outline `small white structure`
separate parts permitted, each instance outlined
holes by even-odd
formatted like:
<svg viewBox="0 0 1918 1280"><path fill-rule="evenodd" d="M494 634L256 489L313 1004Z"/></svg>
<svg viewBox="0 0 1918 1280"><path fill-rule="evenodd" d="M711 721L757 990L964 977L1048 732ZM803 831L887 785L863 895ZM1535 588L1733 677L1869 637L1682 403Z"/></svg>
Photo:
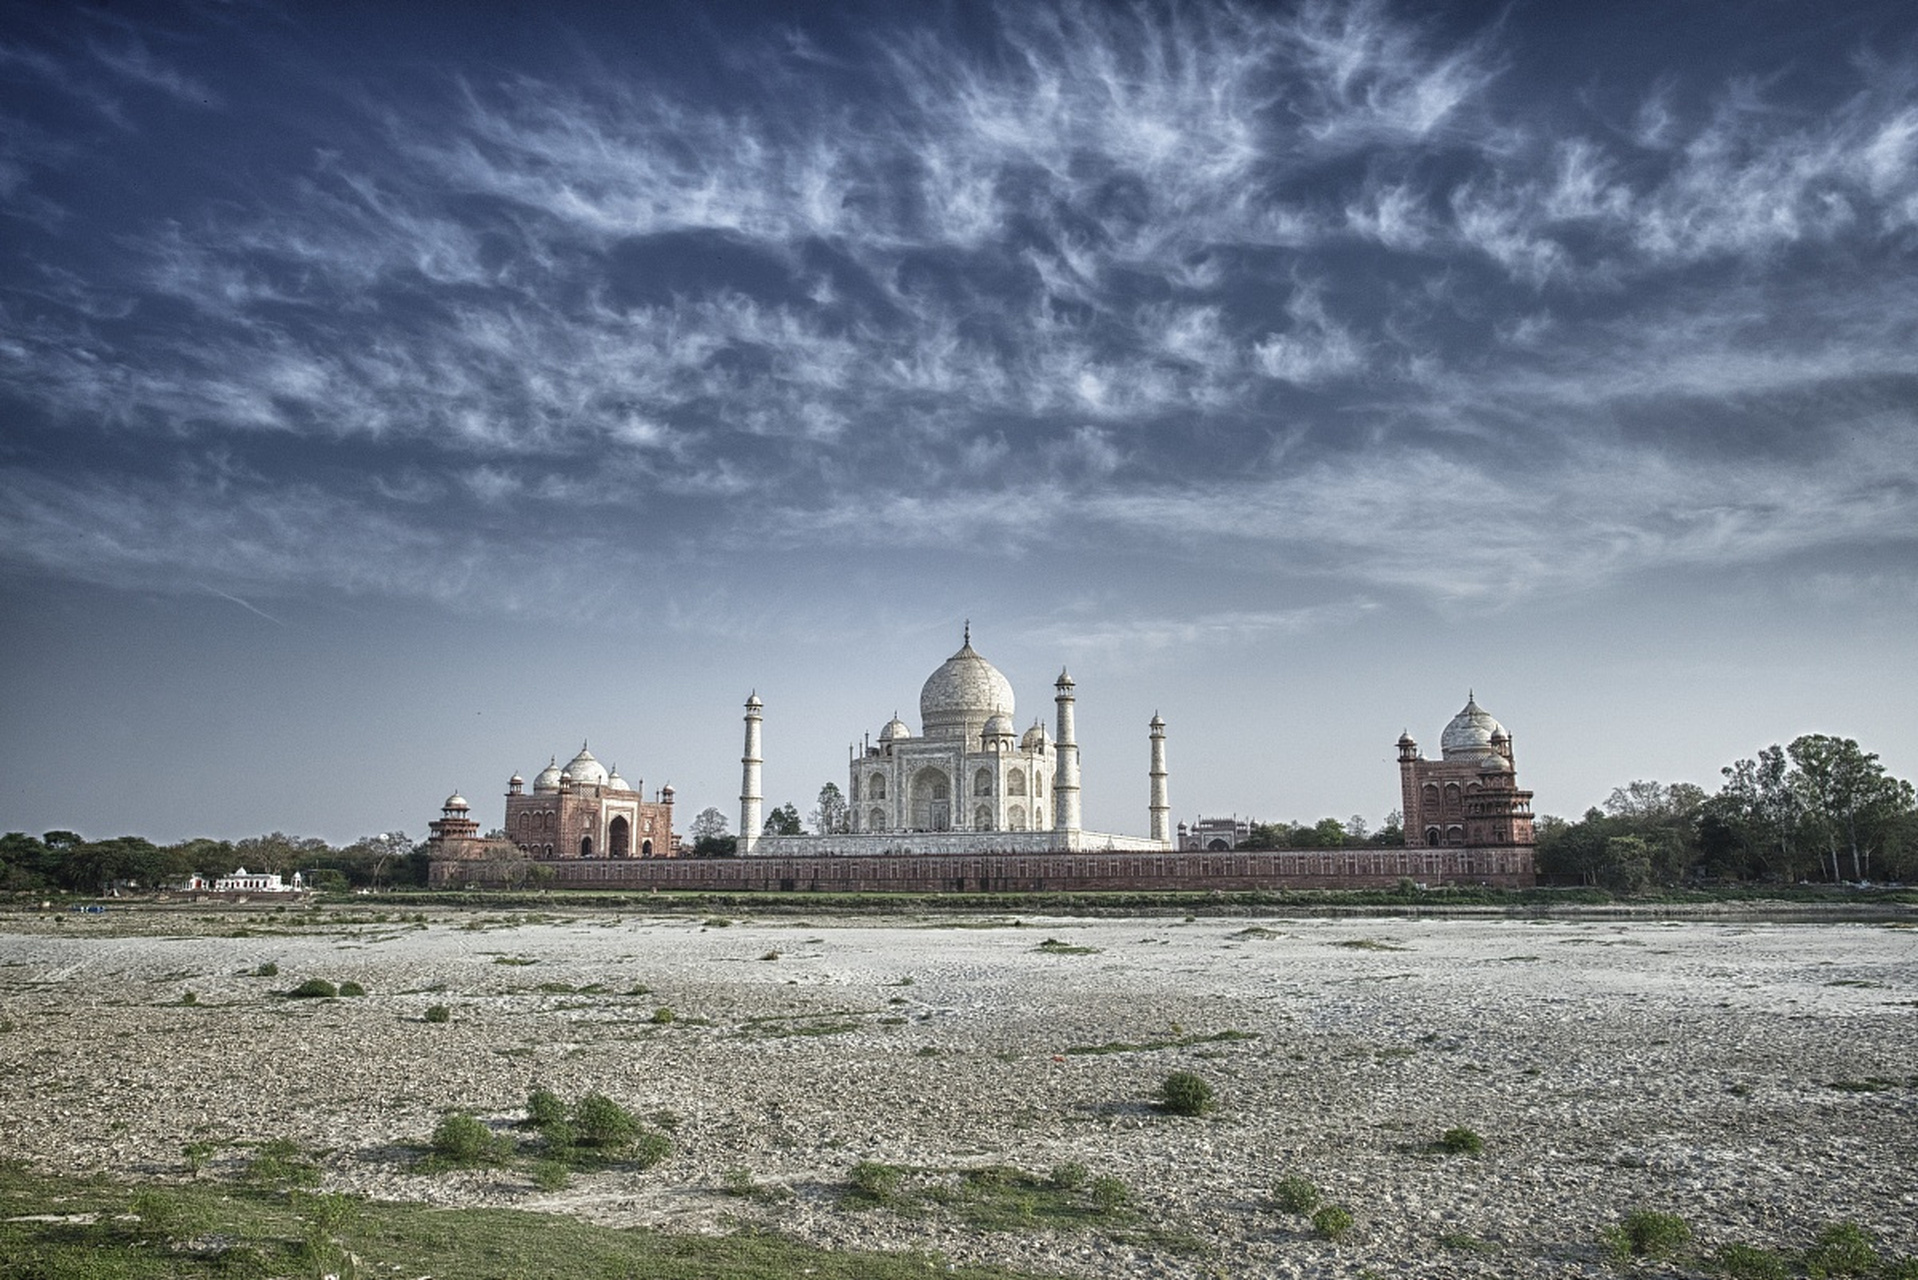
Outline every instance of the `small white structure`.
<svg viewBox="0 0 1918 1280"><path fill-rule="evenodd" d="M303 891L306 887L301 873L295 872L290 884L284 882L280 873L250 873L243 866L231 874L219 877L212 885L212 892L226 893L277 894Z"/></svg>

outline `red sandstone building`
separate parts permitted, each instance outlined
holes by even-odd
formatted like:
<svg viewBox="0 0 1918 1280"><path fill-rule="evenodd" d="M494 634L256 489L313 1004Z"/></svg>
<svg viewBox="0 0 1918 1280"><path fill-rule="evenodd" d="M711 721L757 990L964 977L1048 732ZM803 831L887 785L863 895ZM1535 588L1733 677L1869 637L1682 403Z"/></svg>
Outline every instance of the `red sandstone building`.
<svg viewBox="0 0 1918 1280"><path fill-rule="evenodd" d="M1497 720L1480 708L1468 692L1468 703L1443 730L1440 760L1428 761L1420 756L1417 743L1406 732L1398 741L1401 776L1404 841L1407 848L1532 846L1535 842L1531 803L1533 792L1517 789L1511 737Z"/></svg>
<svg viewBox="0 0 1918 1280"><path fill-rule="evenodd" d="M554 758L535 778L530 792L519 774L510 777L506 799L505 839L481 837L480 824L470 818L470 804L456 792L446 799L441 819L429 823L431 856L436 861L520 859L546 860L655 858L676 856L677 846L672 827L674 791L670 785L661 788L654 800L648 801L614 769L610 772L585 747L563 768Z"/></svg>

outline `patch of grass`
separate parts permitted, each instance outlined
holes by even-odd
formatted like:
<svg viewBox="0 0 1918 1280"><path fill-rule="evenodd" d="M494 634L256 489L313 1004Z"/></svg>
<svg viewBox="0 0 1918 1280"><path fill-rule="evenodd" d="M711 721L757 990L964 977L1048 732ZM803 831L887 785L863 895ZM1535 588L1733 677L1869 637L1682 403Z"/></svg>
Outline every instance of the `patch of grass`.
<svg viewBox="0 0 1918 1280"><path fill-rule="evenodd" d="M1412 950L1410 948L1371 938L1340 939L1329 944L1348 949L1378 952L1400 952Z"/></svg>
<svg viewBox="0 0 1918 1280"><path fill-rule="evenodd" d="M863 1161L855 1165L849 1176L849 1185L853 1196L880 1205L889 1205L899 1200L904 1178L904 1170L898 1166L872 1161Z"/></svg>
<svg viewBox="0 0 1918 1280"><path fill-rule="evenodd" d="M1433 1149L1443 1154L1468 1155L1479 1155L1484 1149L1484 1140L1480 1135L1468 1127L1456 1126L1445 1131L1433 1145Z"/></svg>
<svg viewBox="0 0 1918 1280"><path fill-rule="evenodd" d="M1627 1214L1623 1222L1604 1231L1601 1240L1613 1261L1623 1263L1638 1258L1670 1260L1678 1256L1692 1240L1692 1229L1681 1216L1640 1209Z"/></svg>
<svg viewBox="0 0 1918 1280"><path fill-rule="evenodd" d="M495 965L510 966L530 966L538 963L538 959L504 955L496 957L493 962Z"/></svg>
<svg viewBox="0 0 1918 1280"><path fill-rule="evenodd" d="M264 962L249 972L248 976L266 978L279 976L279 966L274 962Z"/></svg>
<svg viewBox="0 0 1918 1280"><path fill-rule="evenodd" d="M657 1025L665 1025L673 1023L676 1019L676 1015L673 1009L667 1006L659 1006L653 1012L649 1021Z"/></svg>
<svg viewBox="0 0 1918 1280"><path fill-rule="evenodd" d="M732 919L725 917L716 916L707 918L703 923L706 928L724 928L729 927L734 923Z"/></svg>
<svg viewBox="0 0 1918 1280"><path fill-rule="evenodd" d="M1055 955L1086 955L1099 953L1100 948L1082 945L1071 944L1057 939L1048 937L1033 949Z"/></svg>
<svg viewBox="0 0 1918 1280"><path fill-rule="evenodd" d="M1298 1175L1289 1175L1275 1184L1271 1198L1274 1206L1283 1212L1299 1215L1309 1214L1319 1207L1321 1196L1319 1189L1310 1180Z"/></svg>
<svg viewBox="0 0 1918 1280"><path fill-rule="evenodd" d="M791 1199L793 1193L787 1187L759 1182L750 1169L739 1167L723 1171L720 1180L722 1190L725 1194L741 1198L765 1202L779 1202Z"/></svg>
<svg viewBox="0 0 1918 1280"><path fill-rule="evenodd" d="M781 953L777 950L770 950L761 955L760 959L763 961L778 961L781 957Z"/></svg>
<svg viewBox="0 0 1918 1280"><path fill-rule="evenodd" d="M1228 935L1230 938L1247 940L1280 938L1286 936L1280 932L1261 926L1251 926Z"/></svg>
<svg viewBox="0 0 1918 1280"><path fill-rule="evenodd" d="M1446 1232L1437 1237L1440 1246L1453 1251L1483 1254L1497 1252L1498 1245L1464 1232Z"/></svg>
<svg viewBox="0 0 1918 1280"><path fill-rule="evenodd" d="M1824 1280L1828 1277L1844 1277L1867 1276L1879 1268L1879 1258L1873 1237L1860 1226L1847 1222L1830 1223L1820 1229L1811 1248L1806 1251L1803 1258L1804 1270L1814 1280Z"/></svg>
<svg viewBox="0 0 1918 1280"><path fill-rule="evenodd" d="M335 984L327 980L319 978L311 978L284 993L287 997L299 999L312 998L336 998L340 993Z"/></svg>
<svg viewBox="0 0 1918 1280"><path fill-rule="evenodd" d="M1061 1165L1045 1176L1004 1165L963 1168L914 1168L869 1161L856 1165L849 1176L847 1200L856 1205L883 1207L897 1213L916 1214L944 1211L976 1231L1004 1231L1072 1227L1099 1221L1109 1224L1129 1219L1130 1191L1121 1180L1109 1175L1094 1176L1082 1164Z"/></svg>
<svg viewBox="0 0 1918 1280"><path fill-rule="evenodd" d="M424 1012L423 1016L424 1022L442 1024L450 1021L451 1017L450 1009L444 1005L436 1004L428 1007Z"/></svg>
<svg viewBox="0 0 1918 1280"><path fill-rule="evenodd" d="M190 989L184 991L178 1003L182 1006L186 1006L190 1007L198 1004L198 997L196 993Z"/></svg>
<svg viewBox="0 0 1918 1280"><path fill-rule="evenodd" d="M1722 1246L1714 1252L1710 1259L1711 1269L1733 1280L1789 1280L1790 1268L1785 1258L1773 1251L1755 1246L1734 1243Z"/></svg>
<svg viewBox="0 0 1918 1280"><path fill-rule="evenodd" d="M353 981L346 981L339 984L338 993L340 997L347 998L362 997L366 995L366 990L360 983Z"/></svg>
<svg viewBox="0 0 1918 1280"><path fill-rule="evenodd" d="M534 1186L539 1190L547 1192L555 1192L566 1189L571 1183L572 1171L564 1161L547 1159L535 1162L529 1171L529 1176Z"/></svg>
<svg viewBox="0 0 1918 1280"><path fill-rule="evenodd" d="M1054 1167L1048 1174L1048 1181L1055 1187L1062 1190L1076 1190L1086 1185L1091 1177L1090 1170L1081 1162L1066 1162Z"/></svg>
<svg viewBox="0 0 1918 1280"><path fill-rule="evenodd" d="M1161 1109L1170 1114L1190 1117L1203 1116L1215 1107L1214 1089L1203 1078L1191 1072L1178 1071L1169 1074L1161 1084Z"/></svg>
<svg viewBox="0 0 1918 1280"><path fill-rule="evenodd" d="M1899 1087L1899 1082L1881 1077L1868 1077L1858 1080L1828 1081L1828 1087L1837 1091L1852 1093L1872 1093L1888 1091Z"/></svg>
<svg viewBox="0 0 1918 1280"><path fill-rule="evenodd" d="M248 1181L260 1185L286 1188L318 1185L321 1176L319 1168L307 1151L291 1139L280 1138L261 1143L244 1167L243 1177Z"/></svg>
<svg viewBox="0 0 1918 1280"><path fill-rule="evenodd" d="M1341 1205L1329 1204L1321 1207L1311 1215L1311 1223L1317 1232L1335 1243L1341 1242L1349 1236L1356 1222L1350 1210Z"/></svg>
<svg viewBox="0 0 1918 1280"><path fill-rule="evenodd" d="M1824 985L1828 987L1845 987L1875 989L1883 989L1886 984L1870 980L1856 979L1839 979L1826 982Z"/></svg>
<svg viewBox="0 0 1918 1280"><path fill-rule="evenodd" d="M1208 1035L1179 1036L1175 1038L1144 1042L1108 1042L1097 1045L1068 1046L1060 1052L1070 1056L1097 1055L1137 1052L1145 1052L1210 1044L1252 1040L1258 1038L1257 1033L1229 1029Z"/></svg>
<svg viewBox="0 0 1918 1280"><path fill-rule="evenodd" d="M361 1201L349 1197L284 1194L216 1182L163 1188L165 1201L142 1202L171 1222L167 1233L130 1226L122 1216L148 1186L91 1179L54 1178L0 1170L0 1275L69 1280L160 1280L165 1277L218 1276L241 1280L294 1276L358 1276L381 1275L459 1277L463 1280L506 1280L545 1275L645 1277L650 1280L807 1276L812 1280L923 1280L929 1268L924 1255L833 1252L762 1231L711 1236L593 1225L575 1217L507 1209L451 1209L436 1205ZM959 1266L948 1271L942 1262L939 1271L950 1280L1030 1280L1029 1274L996 1267ZM59 1204L58 1221L23 1221Z"/></svg>

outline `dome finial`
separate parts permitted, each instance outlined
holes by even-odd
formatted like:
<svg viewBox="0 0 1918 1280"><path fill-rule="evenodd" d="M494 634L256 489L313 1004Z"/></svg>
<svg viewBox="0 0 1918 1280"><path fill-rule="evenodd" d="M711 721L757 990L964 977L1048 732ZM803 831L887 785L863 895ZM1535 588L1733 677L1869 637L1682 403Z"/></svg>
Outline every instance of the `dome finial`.
<svg viewBox="0 0 1918 1280"><path fill-rule="evenodd" d="M964 624L963 635L963 642L964 646L970 646L970 624L967 618Z"/></svg>

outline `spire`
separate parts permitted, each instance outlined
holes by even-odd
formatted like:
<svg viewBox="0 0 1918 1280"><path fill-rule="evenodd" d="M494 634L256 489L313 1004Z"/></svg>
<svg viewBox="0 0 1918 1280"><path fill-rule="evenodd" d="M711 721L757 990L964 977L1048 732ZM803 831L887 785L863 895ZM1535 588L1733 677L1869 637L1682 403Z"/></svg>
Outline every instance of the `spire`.
<svg viewBox="0 0 1918 1280"><path fill-rule="evenodd" d="M970 647L970 625L969 618L965 621L963 633L963 647Z"/></svg>

